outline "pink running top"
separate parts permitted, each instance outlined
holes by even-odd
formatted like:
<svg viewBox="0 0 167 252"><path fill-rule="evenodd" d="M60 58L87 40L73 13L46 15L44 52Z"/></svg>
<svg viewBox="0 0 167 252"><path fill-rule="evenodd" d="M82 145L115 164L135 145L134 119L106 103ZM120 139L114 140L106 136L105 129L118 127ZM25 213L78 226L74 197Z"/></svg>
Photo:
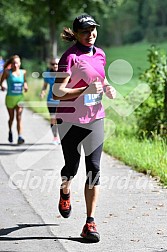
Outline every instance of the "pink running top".
<svg viewBox="0 0 167 252"><path fill-rule="evenodd" d="M70 81L67 85L68 88L74 88L85 87L89 85L98 78L98 80L103 84L105 76L105 70L104 68L106 63L106 59L105 54L100 48L94 47L94 55L90 56L81 52L76 45L71 46L62 56L59 62L59 67L58 72L64 72L69 73L70 77ZM64 101L60 101L60 103L57 108L56 118L61 118L65 122L69 122L85 124L93 121L97 119L104 118L105 115L103 106L101 102L102 98L102 94L88 94L86 95L82 95L77 98L69 100Z"/></svg>

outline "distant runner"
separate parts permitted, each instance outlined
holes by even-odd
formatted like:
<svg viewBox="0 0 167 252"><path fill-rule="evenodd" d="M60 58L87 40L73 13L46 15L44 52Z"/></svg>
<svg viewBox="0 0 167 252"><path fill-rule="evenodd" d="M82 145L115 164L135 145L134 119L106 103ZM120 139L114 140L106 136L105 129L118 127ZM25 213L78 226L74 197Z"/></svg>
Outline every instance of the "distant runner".
<svg viewBox="0 0 167 252"><path fill-rule="evenodd" d="M55 73L58 69L58 65L59 59L57 58L52 58L50 61L50 66L45 73L45 76L47 73L47 76L44 77L44 82L40 96L43 99L46 94L47 87L49 84L49 90L47 98L47 104L48 110L50 114L50 124L54 138L52 143L56 145L60 144L60 141L58 136L58 132L56 116L56 110L57 106L59 103L59 101L53 100L52 93L52 88L54 84L55 80Z"/></svg>
<svg viewBox="0 0 167 252"><path fill-rule="evenodd" d="M9 120L8 123L9 129L8 140L11 144L13 142L13 138L12 127L13 122L15 113L16 112L17 129L18 135L17 144L23 144L25 140L23 139L22 134L22 120L23 104L24 98L23 91L27 92L28 90L28 86L26 80L26 70L24 69L20 69L21 63L20 57L17 55L13 55L4 65L4 69L0 82L0 86L3 92L4 90L5 92L5 88L3 85L3 81L6 80L7 82L7 90L6 99L5 101L9 116ZM11 65L11 69L7 69L10 67Z"/></svg>

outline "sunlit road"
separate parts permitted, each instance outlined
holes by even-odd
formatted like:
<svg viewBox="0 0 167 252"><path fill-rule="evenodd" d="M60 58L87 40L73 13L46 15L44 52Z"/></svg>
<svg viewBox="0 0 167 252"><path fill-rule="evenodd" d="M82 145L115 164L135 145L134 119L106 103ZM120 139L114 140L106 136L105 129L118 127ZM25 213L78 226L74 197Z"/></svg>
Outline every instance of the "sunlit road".
<svg viewBox="0 0 167 252"><path fill-rule="evenodd" d="M83 190L84 186L85 174L84 159L82 158L78 173L73 182L72 187L72 213L69 219L65 219L60 216L57 206L59 199L60 173L61 168L64 163L61 150L61 146L56 146L52 145L52 136L49 123L41 117L26 109L23 113L24 136L26 141L24 145L16 146L17 141L16 124L13 125L14 144L10 145L7 140L8 136L8 131L7 124L8 116L4 103L5 93L0 92L0 190L0 203L1 207L0 216L1 221L0 226L0 251L19 251L23 252L54 251L86 251L99 252L103 251L124 252L152 252L167 251L167 229L166 225L167 213L167 191L156 184L158 183L147 176L138 173L111 157L103 153L101 164L102 169L101 178L101 191L96 213L96 221L98 230L101 236L101 241L95 244L87 243L80 236L81 231L84 224L86 216Z"/></svg>

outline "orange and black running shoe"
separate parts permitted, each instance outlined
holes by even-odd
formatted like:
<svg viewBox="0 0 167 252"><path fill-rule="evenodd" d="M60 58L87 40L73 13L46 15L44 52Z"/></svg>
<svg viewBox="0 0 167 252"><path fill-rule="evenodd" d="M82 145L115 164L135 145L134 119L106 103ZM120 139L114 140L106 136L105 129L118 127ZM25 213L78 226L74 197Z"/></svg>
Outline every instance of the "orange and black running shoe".
<svg viewBox="0 0 167 252"><path fill-rule="evenodd" d="M81 235L84 238L92 242L99 242L100 240L100 235L97 231L95 222L90 222L92 223L86 223L83 228Z"/></svg>
<svg viewBox="0 0 167 252"><path fill-rule="evenodd" d="M68 218L69 217L71 213L71 208L70 197L70 195L68 199L63 199L62 197L62 193L60 189L60 194L59 207L59 211L61 215L65 218Z"/></svg>

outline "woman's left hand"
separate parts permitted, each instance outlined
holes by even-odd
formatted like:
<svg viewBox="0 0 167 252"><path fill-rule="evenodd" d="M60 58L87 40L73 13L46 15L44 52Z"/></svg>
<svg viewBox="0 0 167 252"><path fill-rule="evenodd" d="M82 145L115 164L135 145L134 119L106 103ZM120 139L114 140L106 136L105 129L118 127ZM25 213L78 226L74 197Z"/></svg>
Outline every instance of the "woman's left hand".
<svg viewBox="0 0 167 252"><path fill-rule="evenodd" d="M106 96L110 99L112 99L116 98L116 92L115 88L111 87L113 86L107 85L106 88L105 92Z"/></svg>

